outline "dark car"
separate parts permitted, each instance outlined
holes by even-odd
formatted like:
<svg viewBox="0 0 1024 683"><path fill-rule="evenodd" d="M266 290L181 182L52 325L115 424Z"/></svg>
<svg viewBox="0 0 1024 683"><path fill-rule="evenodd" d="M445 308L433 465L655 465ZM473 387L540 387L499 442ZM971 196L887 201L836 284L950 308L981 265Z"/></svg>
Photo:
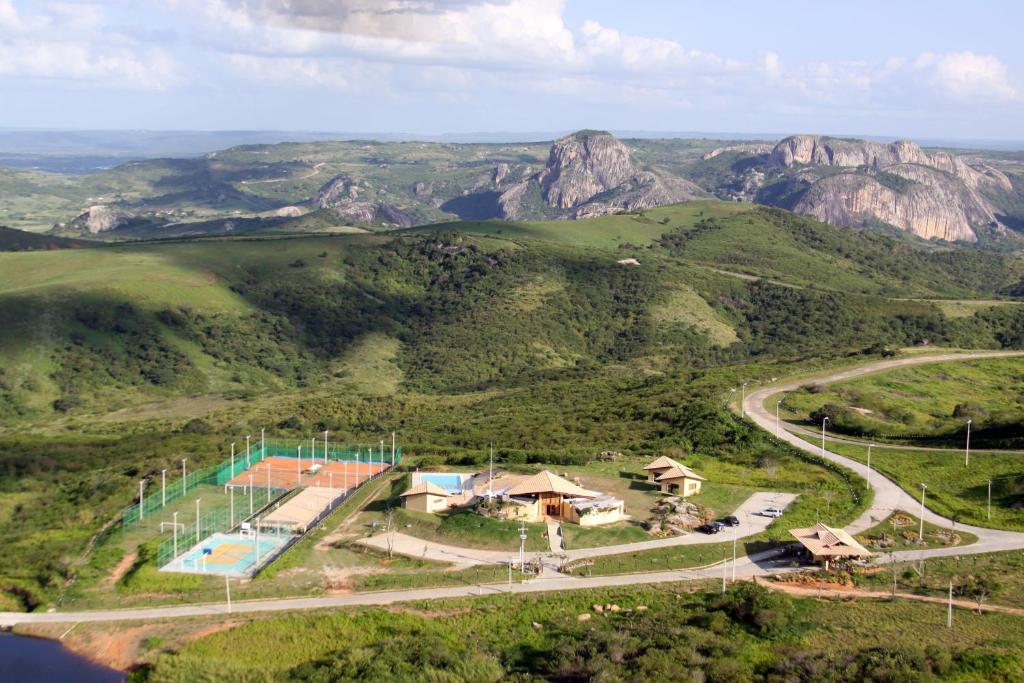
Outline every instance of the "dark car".
<svg viewBox="0 0 1024 683"><path fill-rule="evenodd" d="M723 527L719 523L715 523L705 524L697 527L697 531L707 534L716 534L720 532Z"/></svg>
<svg viewBox="0 0 1024 683"><path fill-rule="evenodd" d="M737 527L740 523L738 518L733 515L724 517L721 521L721 523L727 526L732 527Z"/></svg>

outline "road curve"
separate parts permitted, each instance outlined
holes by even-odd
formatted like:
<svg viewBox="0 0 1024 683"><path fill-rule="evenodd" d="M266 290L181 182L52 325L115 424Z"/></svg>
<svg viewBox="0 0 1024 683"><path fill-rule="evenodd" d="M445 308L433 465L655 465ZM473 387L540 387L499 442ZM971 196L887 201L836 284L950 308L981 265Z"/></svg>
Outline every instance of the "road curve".
<svg viewBox="0 0 1024 683"><path fill-rule="evenodd" d="M883 361L822 376L773 385L753 391L746 396L743 406L744 413L753 423L771 434L775 434L775 416L766 409L764 404L773 395L795 390L809 383L826 384L911 365L961 361L1024 355L1022 352L973 352L971 353L927 355ZM845 528L851 533L860 533L872 527L897 509L921 516L920 500L902 489L895 483L876 471L868 469L864 464L821 448L788 431L782 430L777 438L803 451L823 457L852 471L867 480L874 493L873 506ZM967 546L895 553L896 559L919 559L930 557L979 553L1024 548L1024 533L1005 531L960 524L956 527L978 536L978 542ZM939 526L953 527L952 521L926 508L923 516L925 521Z"/></svg>
<svg viewBox="0 0 1024 683"><path fill-rule="evenodd" d="M196 617L226 617L230 614L277 612L386 604L402 601L455 598L506 593L518 594L646 584L731 577L743 578L792 571L787 562L777 557L778 551L772 550L737 559L734 566L724 563L697 569L578 578L561 575L520 583L458 586L329 596L235 602L230 613L225 603L77 612L0 613L0 628L20 624L131 621ZM975 353L922 356L881 362L820 377L775 385L751 392L743 403L746 414L756 425L770 433L775 431L774 415L767 412L763 404L771 395L796 389L809 382L833 382L909 365L1024 355L1020 352L980 352ZM887 478L856 461L825 450L824 457L853 471L866 479L876 494L872 507L846 528L852 533L865 531L897 509L920 514L920 503ZM978 536L978 541L972 545L916 551L912 550L892 553L893 561L900 561L1018 549L1024 548L1024 534L963 525L958 526ZM822 455L822 449L785 430L779 438L808 453ZM951 521L927 509L923 519L939 526L952 526Z"/></svg>

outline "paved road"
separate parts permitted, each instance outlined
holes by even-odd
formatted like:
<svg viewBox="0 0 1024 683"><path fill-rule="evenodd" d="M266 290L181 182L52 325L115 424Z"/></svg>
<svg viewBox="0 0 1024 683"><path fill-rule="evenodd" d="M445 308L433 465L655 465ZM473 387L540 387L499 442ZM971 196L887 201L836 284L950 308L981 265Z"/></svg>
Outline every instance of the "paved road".
<svg viewBox="0 0 1024 683"><path fill-rule="evenodd" d="M361 539L357 542L382 551L386 551L390 540L393 552L408 556L450 563L460 568L478 565L507 563L512 555L519 556L515 549L504 551L482 550L442 544L395 532L389 540L387 533ZM568 561L671 547L725 542L732 540L733 536L731 529L716 535L696 533L617 545L587 548L569 549L562 554L552 550L551 555L564 555ZM772 505L784 510L795 498L794 494L774 492L758 492L750 496L734 513L741 521L740 527L736 528L738 538L745 538L760 533L776 520L754 514ZM556 567L558 563L553 557L549 557L548 567ZM531 559L538 555L535 551L527 554Z"/></svg>
<svg viewBox="0 0 1024 683"><path fill-rule="evenodd" d="M736 563L721 563L704 569L631 574L601 577L575 578L558 574L524 583L446 587L322 597L283 599L235 603L233 614L316 609L360 605L379 605L402 601L464 597L509 592L516 594L645 584L726 577L745 578L789 571L788 562L778 557L778 551L769 551L738 559ZM6 627L21 623L62 623L165 619L202 616L227 616L227 607L222 604L57 613L0 613L0 626ZM764 402L773 394L793 390L809 382L833 382L908 365L1024 354L988 352L982 353L923 356L882 362L813 379L777 385L751 393L744 403L745 412L754 423L770 433L775 431L774 416L764 409ZM920 503L882 475L851 459L826 451L824 457L850 469L867 479L876 493L873 507L846 528L853 533L866 530L896 509L920 514ZM978 542L969 546L893 553L897 561L1018 549L1024 548L1024 534L958 525L978 536ZM789 432L783 432L779 438L808 453L822 454L821 448ZM952 526L949 520L926 509L924 519L939 526ZM416 539L422 550L423 540ZM501 553L501 563L508 553ZM623 552L622 545L615 552Z"/></svg>
<svg viewBox="0 0 1024 683"><path fill-rule="evenodd" d="M794 390L809 383L826 384L911 365L1024 355L1019 352L980 352L975 353L929 355L884 361L815 378L774 385L748 393L743 406L746 416L758 426L770 433L775 434L775 416L765 408L765 402L773 395ZM820 443L813 444L788 431L781 431L778 438L806 452L822 456L853 471L866 479L874 491L873 506L845 528L851 533L859 533L870 528L897 509L921 516L920 499L906 492L896 484L879 473L852 459L822 449ZM1024 533L996 530L960 524L956 527L974 534L979 538L976 544L954 548L903 552L895 554L907 560L946 555L958 555L1024 548ZM923 516L926 522L945 527L952 527L952 521L925 508Z"/></svg>

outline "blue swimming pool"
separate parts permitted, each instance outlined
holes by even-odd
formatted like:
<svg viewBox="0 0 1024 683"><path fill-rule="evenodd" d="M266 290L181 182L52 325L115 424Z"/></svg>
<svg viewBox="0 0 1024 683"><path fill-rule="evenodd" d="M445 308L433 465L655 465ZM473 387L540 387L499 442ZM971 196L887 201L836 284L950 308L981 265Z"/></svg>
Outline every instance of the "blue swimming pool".
<svg viewBox="0 0 1024 683"><path fill-rule="evenodd" d="M439 473L418 473L419 481L432 483L450 493L460 493L463 489L463 476L459 474Z"/></svg>

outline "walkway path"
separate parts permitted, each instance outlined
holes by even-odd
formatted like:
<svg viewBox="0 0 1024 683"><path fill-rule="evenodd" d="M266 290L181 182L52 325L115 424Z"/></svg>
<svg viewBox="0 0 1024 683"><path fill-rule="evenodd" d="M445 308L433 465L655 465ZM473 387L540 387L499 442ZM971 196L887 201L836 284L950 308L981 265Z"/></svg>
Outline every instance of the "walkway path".
<svg viewBox="0 0 1024 683"><path fill-rule="evenodd" d="M546 525L550 552L556 555L561 554L564 550L563 539L561 531L560 523L554 520L548 519Z"/></svg>

